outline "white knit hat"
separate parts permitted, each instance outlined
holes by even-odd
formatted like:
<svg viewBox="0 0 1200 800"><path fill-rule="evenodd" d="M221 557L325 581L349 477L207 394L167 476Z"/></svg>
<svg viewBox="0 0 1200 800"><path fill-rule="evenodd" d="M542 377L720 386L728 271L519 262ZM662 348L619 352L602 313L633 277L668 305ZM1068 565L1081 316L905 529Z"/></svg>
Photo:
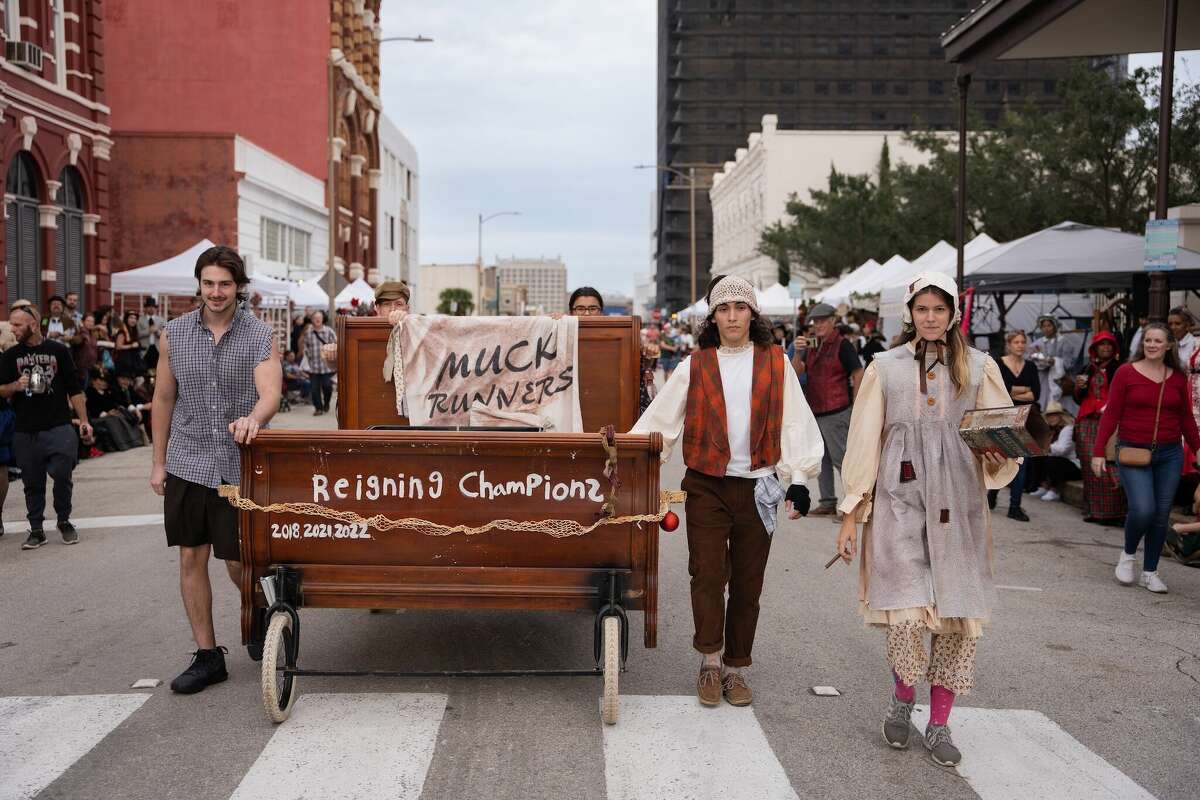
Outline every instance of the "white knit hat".
<svg viewBox="0 0 1200 800"><path fill-rule="evenodd" d="M908 326L912 326L913 322L910 306L912 299L928 287L935 287L941 289L951 297L953 305L953 312L950 327L959 322L958 288L956 282L948 275L935 271L926 271L918 274L908 285L903 299L902 314L902 322Z"/></svg>
<svg viewBox="0 0 1200 800"><path fill-rule="evenodd" d="M756 314L760 311L754 289L749 282L742 278L734 276L726 276L719 281L716 286L712 288L708 300L710 312L723 303L742 302L747 304Z"/></svg>

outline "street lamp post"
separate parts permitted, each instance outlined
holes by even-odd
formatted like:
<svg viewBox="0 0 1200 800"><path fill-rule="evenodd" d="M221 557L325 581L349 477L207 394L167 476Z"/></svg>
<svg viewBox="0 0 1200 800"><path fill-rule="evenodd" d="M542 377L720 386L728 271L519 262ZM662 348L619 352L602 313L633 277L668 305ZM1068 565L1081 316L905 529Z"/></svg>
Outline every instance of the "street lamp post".
<svg viewBox="0 0 1200 800"><path fill-rule="evenodd" d="M497 217L504 216L518 216L522 212L516 211L503 211L494 213L485 217L481 211L478 216L478 240L477 264L481 278L483 273L482 256L482 238L483 224L488 221ZM495 315L499 317L500 311L500 279L497 265L496 277Z"/></svg>
<svg viewBox="0 0 1200 800"><path fill-rule="evenodd" d="M687 173L670 166L645 164L635 166L635 169L654 169L672 173L687 182L689 193L690 275L690 284L689 305L695 303L697 298L697 244L695 195L696 185L695 166L689 166Z"/></svg>
<svg viewBox="0 0 1200 800"><path fill-rule="evenodd" d="M335 303L337 243L338 198L337 187L337 165L340 160L342 147L347 143L338 140L336 127L337 113L336 69L347 60L339 51L332 51L327 61L328 105L327 127L329 155L327 182L328 226L328 244L326 286L328 296L327 317L331 321L336 312ZM392 41L406 41L418 43L432 43L433 39L419 35L415 37L385 37L378 40L380 43Z"/></svg>

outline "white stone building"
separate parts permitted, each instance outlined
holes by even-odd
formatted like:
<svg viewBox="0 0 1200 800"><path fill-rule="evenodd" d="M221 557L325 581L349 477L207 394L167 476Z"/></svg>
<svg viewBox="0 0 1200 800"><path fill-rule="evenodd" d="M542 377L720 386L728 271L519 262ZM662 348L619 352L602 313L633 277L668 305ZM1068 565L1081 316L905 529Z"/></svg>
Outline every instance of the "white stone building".
<svg viewBox="0 0 1200 800"><path fill-rule="evenodd" d="M420 313L436 313L442 291L449 289L464 289L470 292L473 305L472 316L476 316L486 313L486 309L481 309L482 289L482 274L477 262L449 264L426 264L420 265L416 283L416 303L413 310Z"/></svg>
<svg viewBox="0 0 1200 800"><path fill-rule="evenodd" d="M757 251L763 229L777 221L785 220L788 197L794 193L807 202L810 190L827 188L831 166L846 174L875 173L885 138L888 143L891 163L925 164L929 157L904 142L902 131L778 130L776 115L765 115L762 120L762 131L750 134L747 147L737 149L734 161L726 162L723 170L714 174L710 193L713 215L713 262L710 273L742 276L760 289L778 282L778 266L774 259ZM792 264L793 279L803 282L808 297L832 282Z"/></svg>
<svg viewBox="0 0 1200 800"><path fill-rule="evenodd" d="M525 259L513 257L509 259L497 258L496 267L501 295L507 287L523 286L527 288L527 312L542 314L567 312L567 268L561 258L531 258Z"/></svg>
<svg viewBox="0 0 1200 800"><path fill-rule="evenodd" d="M419 179L419 163L415 147L385 114L379 116L380 164L378 178L378 197L376 226L378 262L376 266L377 276L368 277L369 282L376 283L388 280L403 280L412 285L418 277Z"/></svg>
<svg viewBox="0 0 1200 800"><path fill-rule="evenodd" d="M328 219L324 182L240 136L234 136L234 170L237 175L237 241L250 273L301 280L324 275L328 251Z"/></svg>
<svg viewBox="0 0 1200 800"><path fill-rule="evenodd" d="M653 272L643 272L634 274L633 315L641 317L644 322L650 320L652 311L655 307L656 297L656 284Z"/></svg>

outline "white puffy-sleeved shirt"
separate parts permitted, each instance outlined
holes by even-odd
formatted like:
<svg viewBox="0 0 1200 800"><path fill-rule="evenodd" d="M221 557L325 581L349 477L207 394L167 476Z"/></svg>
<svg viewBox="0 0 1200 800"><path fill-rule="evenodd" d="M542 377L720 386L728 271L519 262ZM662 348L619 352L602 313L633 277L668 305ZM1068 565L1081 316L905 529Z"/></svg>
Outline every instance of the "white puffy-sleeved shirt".
<svg viewBox="0 0 1200 800"><path fill-rule="evenodd" d="M777 471L784 485L804 483L819 473L824 450L823 440L790 361L784 359L783 419L781 426L781 461L775 466L751 470L750 422L754 348L750 347L737 353L718 348L718 361L724 397L731 457L725 475L749 478L763 477ZM630 432L637 433L660 432L663 437L662 461L667 461L683 431L690 378L690 355L678 367Z"/></svg>

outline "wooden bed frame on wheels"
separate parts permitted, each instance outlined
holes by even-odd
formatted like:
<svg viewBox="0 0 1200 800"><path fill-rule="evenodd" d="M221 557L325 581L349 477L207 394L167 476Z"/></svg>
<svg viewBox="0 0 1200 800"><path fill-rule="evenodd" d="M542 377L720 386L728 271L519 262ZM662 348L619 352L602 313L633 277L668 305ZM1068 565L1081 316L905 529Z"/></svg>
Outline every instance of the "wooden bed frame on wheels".
<svg viewBox="0 0 1200 800"><path fill-rule="evenodd" d="M628 609L644 612L644 646L657 646L658 525L652 521L604 524L580 535L552 535L544 529L446 533L411 521L405 526L363 521L378 515L393 521L414 518L438 525L480 527L501 518L519 523L566 519L587 527L601 519L604 500L614 497L613 517L658 514L661 434L613 436L618 482L610 482L603 473L611 457L599 428L606 423L627 431L637 414L640 344L637 318L581 319L580 357L585 426L591 433L540 433L497 429L461 431L422 429L311 431L263 431L242 454L241 497L259 506L293 504L263 511L242 510L240 515L242 571L242 643L263 643L263 701L273 722L286 720L296 696L296 678L307 675L603 675L604 681L603 721L617 721L617 678L628 652ZM595 667L584 670L406 673L305 670L299 667L299 613L301 607L577 610L595 614ZM339 373L346 394L339 401L339 421L373 425L397 423L393 386L381 380L387 322L366 317L340 320ZM338 518L301 513L294 504L318 504Z"/></svg>

